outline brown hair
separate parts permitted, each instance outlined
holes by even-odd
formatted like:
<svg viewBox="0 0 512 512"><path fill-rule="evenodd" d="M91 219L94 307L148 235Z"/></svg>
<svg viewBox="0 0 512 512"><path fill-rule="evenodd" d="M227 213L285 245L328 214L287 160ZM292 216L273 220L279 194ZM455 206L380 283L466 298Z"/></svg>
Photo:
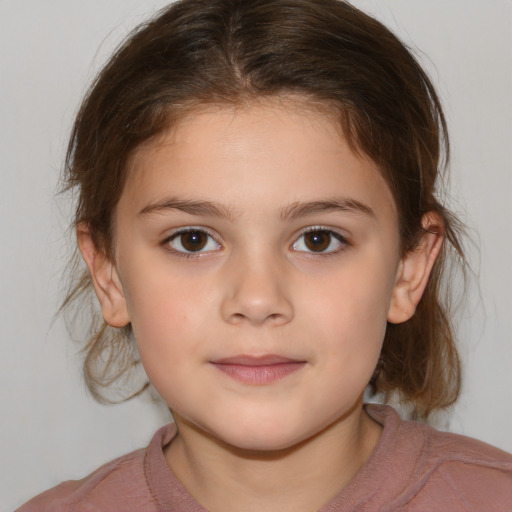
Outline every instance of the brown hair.
<svg viewBox="0 0 512 512"><path fill-rule="evenodd" d="M464 267L464 257L459 238L460 225L433 194L448 160L448 137L440 102L428 77L405 46L382 24L341 0L180 0L160 12L153 20L137 28L121 45L93 83L79 111L70 140L66 163L65 188L79 190L75 224L87 222L96 245L112 258L112 218L126 179L128 158L138 146L166 130L177 119L199 105L208 104L236 105L269 96L297 94L334 112L352 148L371 158L380 168L394 196L398 210L403 253L414 249L422 233L422 215L433 210L443 219L446 242L414 317L404 324L388 325L381 357L370 384L372 391L411 403L420 416L455 402L460 388L460 366L446 301L441 304L441 286L447 251L451 250ZM86 381L93 395L101 401L107 386L124 379L138 363L129 326L120 330L107 327L97 313L87 345L84 369ZM63 307L81 303L93 287L86 272L73 285ZM128 396L141 392L146 383Z"/></svg>

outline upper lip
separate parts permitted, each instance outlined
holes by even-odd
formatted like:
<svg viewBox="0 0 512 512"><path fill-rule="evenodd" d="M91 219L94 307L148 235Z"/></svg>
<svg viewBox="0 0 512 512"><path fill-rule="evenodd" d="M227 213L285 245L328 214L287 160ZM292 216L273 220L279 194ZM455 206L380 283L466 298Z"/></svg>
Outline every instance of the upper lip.
<svg viewBox="0 0 512 512"><path fill-rule="evenodd" d="M288 363L302 363L304 361L278 355L270 354L258 356L250 355L239 355L222 358L211 361L214 364L236 365L247 366L265 366Z"/></svg>

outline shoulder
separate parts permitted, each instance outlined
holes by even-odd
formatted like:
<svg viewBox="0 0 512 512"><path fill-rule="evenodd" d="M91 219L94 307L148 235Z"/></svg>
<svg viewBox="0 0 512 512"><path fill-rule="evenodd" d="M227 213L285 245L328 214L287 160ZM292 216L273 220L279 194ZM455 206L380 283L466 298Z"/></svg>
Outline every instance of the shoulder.
<svg viewBox="0 0 512 512"><path fill-rule="evenodd" d="M468 437L451 433L438 431L427 425L415 422L401 420L391 408L378 406L369 410L372 417L393 431L393 443L388 445L393 468L407 468L408 474L399 479L404 484L399 493L397 505L407 503L411 510L430 510L439 509L456 511L475 510L497 511L512 510L512 455L492 446Z"/></svg>
<svg viewBox="0 0 512 512"><path fill-rule="evenodd" d="M164 440L173 435L173 429L169 425L159 430L154 436L149 448L137 450L114 460L102 466L89 475L80 480L67 481L34 497L15 512L104 512L118 510L131 510L135 509L142 512L152 512L156 511L152 494L146 476L146 460L148 452L152 445L160 444Z"/></svg>
<svg viewBox="0 0 512 512"><path fill-rule="evenodd" d="M428 428L426 432L427 436L427 442L425 448L428 460L425 466L425 482L415 499L418 503L429 503L434 496L437 504L442 503L451 510L478 510L497 511L512 510L512 455L485 443L460 435L438 431Z"/></svg>
<svg viewBox="0 0 512 512"><path fill-rule="evenodd" d="M145 487L143 468L143 461L145 450L138 450L105 464L92 473L81 480L67 481L35 497L19 509L17 512L51 512L78 511L83 510L83 505L87 502L87 510L104 510L106 503L111 504L119 503L119 499L132 495L134 489L140 489Z"/></svg>

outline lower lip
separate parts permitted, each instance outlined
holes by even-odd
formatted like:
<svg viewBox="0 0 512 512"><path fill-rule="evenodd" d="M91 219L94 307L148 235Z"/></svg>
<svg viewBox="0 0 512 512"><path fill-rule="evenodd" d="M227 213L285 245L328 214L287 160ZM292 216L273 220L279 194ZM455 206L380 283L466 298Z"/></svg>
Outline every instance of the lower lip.
<svg viewBox="0 0 512 512"><path fill-rule="evenodd" d="M270 384L280 380L297 371L305 366L305 362L285 362L281 363L267 365L253 366L235 364L213 363L216 368L230 377L236 380L247 384L260 385Z"/></svg>

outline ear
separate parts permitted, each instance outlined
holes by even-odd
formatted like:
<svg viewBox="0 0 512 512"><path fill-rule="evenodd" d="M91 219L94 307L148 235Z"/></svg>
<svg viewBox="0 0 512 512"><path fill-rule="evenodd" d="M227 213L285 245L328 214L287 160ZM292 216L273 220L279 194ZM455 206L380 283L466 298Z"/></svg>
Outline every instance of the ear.
<svg viewBox="0 0 512 512"><path fill-rule="evenodd" d="M113 327L122 327L126 325L130 322L122 286L114 262L109 259L104 252L97 247L94 242L89 228L86 223L82 223L77 226L77 237L79 249L91 275L95 291L100 303L104 320Z"/></svg>
<svg viewBox="0 0 512 512"><path fill-rule="evenodd" d="M435 212L429 212L422 217L423 234L419 243L415 248L405 254L399 265L388 316L388 322L397 324L409 320L413 315L426 287L434 263L442 247L444 237L443 222L440 216Z"/></svg>

